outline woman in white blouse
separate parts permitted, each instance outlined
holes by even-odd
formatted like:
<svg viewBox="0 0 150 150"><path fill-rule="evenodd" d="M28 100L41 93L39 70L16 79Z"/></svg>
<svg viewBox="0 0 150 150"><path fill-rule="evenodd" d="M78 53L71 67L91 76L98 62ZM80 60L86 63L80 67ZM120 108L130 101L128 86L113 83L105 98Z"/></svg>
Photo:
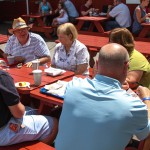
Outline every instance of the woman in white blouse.
<svg viewBox="0 0 150 150"><path fill-rule="evenodd" d="M74 73L76 74L82 74L87 75L88 73L89 58L89 54L87 48L84 44L77 40L77 35L78 35L77 31L75 27L72 23L66 23L61 25L60 25L57 30L57 35L60 42L55 46L55 50L52 61L52 66L54 67L72 71L76 72Z"/></svg>

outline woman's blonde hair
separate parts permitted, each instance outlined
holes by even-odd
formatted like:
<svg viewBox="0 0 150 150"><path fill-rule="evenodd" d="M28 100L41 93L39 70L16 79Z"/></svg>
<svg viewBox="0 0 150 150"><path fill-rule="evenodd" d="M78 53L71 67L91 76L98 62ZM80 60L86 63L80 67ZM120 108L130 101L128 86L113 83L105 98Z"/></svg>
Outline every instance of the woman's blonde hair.
<svg viewBox="0 0 150 150"><path fill-rule="evenodd" d="M61 34L70 35L71 33L72 37L73 42L75 40L75 38L76 40L78 35L76 27L71 23L65 23L61 25L60 25L57 30L57 35L61 33Z"/></svg>
<svg viewBox="0 0 150 150"><path fill-rule="evenodd" d="M128 53L130 53L133 49L134 51L134 39L131 33L128 29L124 28L115 28L117 29L113 29L110 33L109 38L109 42L117 43L123 46L127 49Z"/></svg>

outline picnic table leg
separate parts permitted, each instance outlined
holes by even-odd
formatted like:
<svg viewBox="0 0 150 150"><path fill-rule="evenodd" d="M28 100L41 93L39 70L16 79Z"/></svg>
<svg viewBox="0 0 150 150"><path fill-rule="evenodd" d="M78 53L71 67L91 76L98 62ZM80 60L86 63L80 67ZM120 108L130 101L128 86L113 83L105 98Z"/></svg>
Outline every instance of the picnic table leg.
<svg viewBox="0 0 150 150"><path fill-rule="evenodd" d="M104 30L101 24L101 22L98 22L94 21L94 23L99 33L104 33Z"/></svg>
<svg viewBox="0 0 150 150"><path fill-rule="evenodd" d="M145 27L144 26L140 33L138 37L143 38L145 38L149 31L149 28Z"/></svg>
<svg viewBox="0 0 150 150"><path fill-rule="evenodd" d="M78 31L80 31L84 23L84 21L80 20L79 19L77 26L76 27Z"/></svg>

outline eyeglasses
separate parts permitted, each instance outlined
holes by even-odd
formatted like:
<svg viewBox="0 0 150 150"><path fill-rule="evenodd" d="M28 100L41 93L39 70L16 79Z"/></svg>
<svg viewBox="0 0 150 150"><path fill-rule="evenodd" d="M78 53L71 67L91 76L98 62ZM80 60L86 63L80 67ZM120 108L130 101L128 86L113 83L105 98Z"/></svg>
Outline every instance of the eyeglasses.
<svg viewBox="0 0 150 150"><path fill-rule="evenodd" d="M27 28L21 28L23 29L16 30L15 33L20 33L28 31L27 30Z"/></svg>

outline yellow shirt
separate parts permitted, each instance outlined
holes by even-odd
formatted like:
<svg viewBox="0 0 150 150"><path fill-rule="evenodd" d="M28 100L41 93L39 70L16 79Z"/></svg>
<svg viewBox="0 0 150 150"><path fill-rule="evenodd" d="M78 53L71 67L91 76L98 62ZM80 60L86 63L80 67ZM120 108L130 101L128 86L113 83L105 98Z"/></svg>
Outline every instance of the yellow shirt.
<svg viewBox="0 0 150 150"><path fill-rule="evenodd" d="M131 71L138 70L143 71L143 75L140 81L140 85L141 84L144 86L149 88L150 90L150 64L143 54L142 54L136 50L135 49L131 52L130 57L129 71Z"/></svg>

